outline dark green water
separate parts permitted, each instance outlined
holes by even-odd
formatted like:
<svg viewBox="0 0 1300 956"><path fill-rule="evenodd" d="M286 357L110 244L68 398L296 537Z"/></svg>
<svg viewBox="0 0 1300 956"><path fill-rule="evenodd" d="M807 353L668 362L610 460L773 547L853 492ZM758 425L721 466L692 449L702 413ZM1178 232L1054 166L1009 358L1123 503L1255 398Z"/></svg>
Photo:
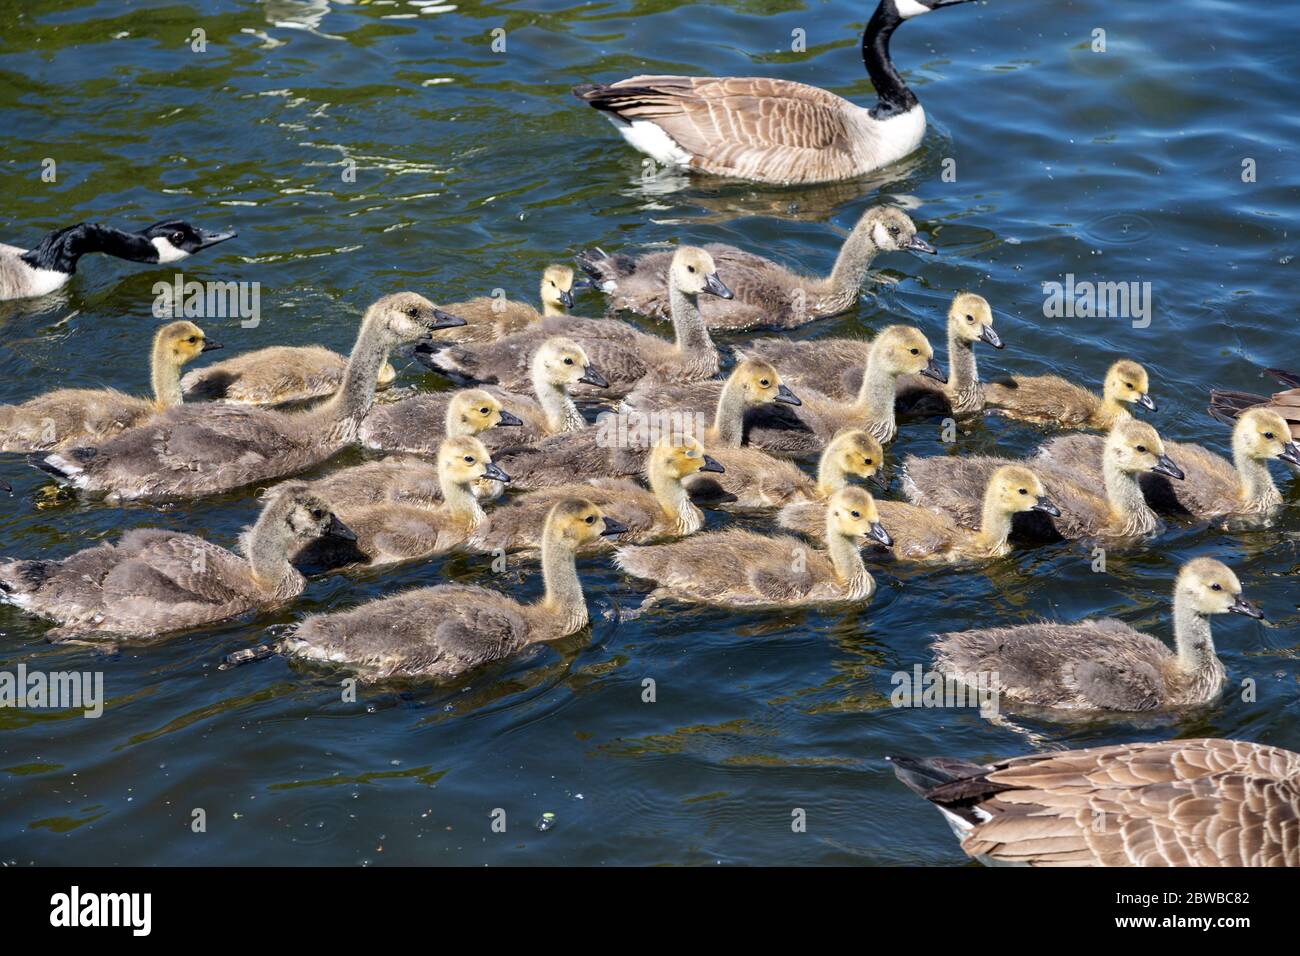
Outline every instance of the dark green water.
<svg viewBox="0 0 1300 956"><path fill-rule="evenodd" d="M1188 1L1157 4L994 2L944 10L901 27L893 51L931 117L923 150L866 183L790 192L708 181L641 181L641 158L567 92L573 82L651 72L766 74L813 82L866 103L871 95L855 46L871 2L487 4L2 1L0 7L0 241L30 246L48 229L86 220L133 226L176 215L241 237L183 265L187 278L261 282L263 323L205 322L230 351L281 343L349 348L361 310L379 294L410 287L444 303L499 287L531 298L540 268L593 243L612 249L681 240L736 242L821 272L866 204L904 203L942 254L933 260L891 256L876 263L897 281L809 334L840 334L910 320L941 343L943 306L956 288L973 288L991 300L1007 350L980 356L984 373L1055 371L1092 384L1120 353L1148 366L1162 434L1226 450L1226 431L1203 414L1209 385L1262 389L1255 365L1300 366L1294 304L1297 195L1294 5ZM51 711L0 710L0 861L7 863L484 864L963 863L941 818L896 783L884 755L944 753L976 759L1046 747L1178 736L1227 735L1300 749L1296 576L1297 493L1287 488L1291 508L1274 530L1240 533L1184 526L1092 573L1086 548L1041 548L974 571L880 572L881 594L867 609L832 613L743 614L673 607L615 626L603 612L637 602L640 591L597 559L582 565L596 626L447 687L370 690L343 704L335 675L271 661L219 671L221 657L308 613L450 578L538 593L537 569L517 563L503 577L463 556L366 576L317 580L292 608L104 657L42 642L46 625L0 606L0 669L103 670L109 706L98 721ZM891 674L924 662L932 630L1109 613L1168 637L1168 593L1178 564L1203 553L1228 561L1273 623L1218 620L1215 637L1232 682L1222 703L1191 716L1133 723L991 725L970 711L891 709ZM175 272L92 257L58 303L0 305L0 402L17 402L58 384L146 390L153 283ZM231 546L257 507L243 494L156 510L79 502L37 509L43 477L12 455L0 464L16 495L0 501L0 555L61 556L132 526L174 526ZM1152 283L1153 321L1045 318L1041 283L1077 278ZM1033 426L989 420L959 439L961 452L1027 453L1043 436ZM889 454L943 452L936 422L907 425ZM432 389L446 384L406 364L402 382ZM808 54L788 53L794 29L806 30ZM1258 700L1243 702L1235 682L1255 680ZM493 809L507 811L507 834L490 832ZM207 811L207 833L190 832L193 809ZM793 809L807 811L807 833L791 832ZM44 158L57 161L57 182L40 181ZM1090 49L1094 28L1106 30L1107 52ZM188 46L196 27L206 31L206 53ZM506 52L489 49L496 27L506 30ZM1244 158L1256 160L1256 182L1241 181ZM656 681L657 702L642 703L644 679ZM533 828L544 811L557 814L548 833ZM356 182L343 182L344 159L356 160Z"/></svg>

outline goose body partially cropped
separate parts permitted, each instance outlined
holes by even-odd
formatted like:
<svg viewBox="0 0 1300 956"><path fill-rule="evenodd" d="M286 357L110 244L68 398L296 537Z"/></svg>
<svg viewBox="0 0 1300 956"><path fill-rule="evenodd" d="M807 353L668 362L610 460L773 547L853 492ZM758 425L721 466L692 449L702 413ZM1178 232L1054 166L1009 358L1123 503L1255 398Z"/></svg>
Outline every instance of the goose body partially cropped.
<svg viewBox="0 0 1300 956"><path fill-rule="evenodd" d="M863 108L829 91L801 83L776 78L639 75L610 84L585 84L574 88L575 95L608 117L629 144L665 166L688 168L715 175L776 184L833 182L860 176L904 158L919 147L927 127L924 110L890 60L889 39L902 21L966 0L881 0L862 35L862 56L879 101L871 108Z"/></svg>

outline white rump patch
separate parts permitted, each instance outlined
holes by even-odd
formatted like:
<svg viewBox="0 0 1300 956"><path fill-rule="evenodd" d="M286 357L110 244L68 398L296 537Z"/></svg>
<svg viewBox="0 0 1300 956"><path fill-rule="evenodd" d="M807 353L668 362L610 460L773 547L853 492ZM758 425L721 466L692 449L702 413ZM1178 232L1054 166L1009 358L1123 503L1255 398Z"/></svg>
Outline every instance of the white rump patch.
<svg viewBox="0 0 1300 956"><path fill-rule="evenodd" d="M50 269L33 268L24 264L27 274L24 283L25 287L23 294L31 297L46 295L64 286L71 278L70 274Z"/></svg>
<svg viewBox="0 0 1300 956"><path fill-rule="evenodd" d="M154 237L151 242L158 252L160 263L168 263L177 261L188 257L190 253L176 247L165 237Z"/></svg>
<svg viewBox="0 0 1300 956"><path fill-rule="evenodd" d="M673 166L688 166L692 157L660 127L651 121L643 120L634 120L629 122L613 114L603 113L613 123L627 142L637 150L649 156L661 164Z"/></svg>

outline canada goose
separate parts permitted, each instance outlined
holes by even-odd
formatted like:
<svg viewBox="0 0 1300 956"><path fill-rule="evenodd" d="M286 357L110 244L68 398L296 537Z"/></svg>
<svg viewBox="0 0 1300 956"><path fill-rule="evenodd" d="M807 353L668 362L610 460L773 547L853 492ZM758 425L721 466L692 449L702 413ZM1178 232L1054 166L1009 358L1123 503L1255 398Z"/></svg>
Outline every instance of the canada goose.
<svg viewBox="0 0 1300 956"><path fill-rule="evenodd" d="M526 493L503 506L494 509L472 534L469 545L473 549L486 552L539 549L544 519L554 505L562 499L582 496L628 529L619 538L620 543L641 543L695 534L705 521L700 510L691 502L682 481L698 473L722 473L725 469L709 456L696 438L669 436L659 441L646 459L645 474L649 490L628 479L596 478L587 483L573 482Z"/></svg>
<svg viewBox="0 0 1300 956"><path fill-rule="evenodd" d="M883 449L871 435L861 429L848 429L839 433L827 444L820 457L816 477L810 476L793 463L749 447L716 447L712 453L726 471L722 476L700 476L688 480L687 489L696 501L708 501L711 505L744 510L781 507L778 523L787 515L799 514L814 529L813 536L820 535L824 519L825 503L834 492L847 485L850 477L872 479L883 464Z"/></svg>
<svg viewBox="0 0 1300 956"><path fill-rule="evenodd" d="M1215 389L1211 391L1210 415L1230 425L1247 408L1264 405L1281 415L1287 422L1294 440L1300 441L1300 375L1279 369L1265 369L1266 373L1288 388L1269 396L1259 395L1245 392Z"/></svg>
<svg viewBox="0 0 1300 956"><path fill-rule="evenodd" d="M431 506L422 502L408 503L391 499L382 503L353 509L329 502L356 535L355 546L346 550L354 556L359 553L373 566L396 563L433 556L464 545L472 533L484 520L485 514L474 492L474 485L483 480L508 483L511 477L493 462L488 451L476 437L463 435L445 439L439 449L436 466L441 502ZM310 545L296 558L301 563L336 565L331 548L329 555Z"/></svg>
<svg viewBox="0 0 1300 956"><path fill-rule="evenodd" d="M1262 620L1263 614L1242 596L1242 588L1234 572L1217 559L1199 558L1186 562L1176 578L1173 600L1175 652L1159 640L1110 617L1067 625L1049 622L939 634L934 645L937 669L953 680L964 681L978 674L995 674L998 697L1027 705L1071 711L1142 711L1208 703L1218 698L1226 673L1215 651L1209 618L1214 614L1235 613Z"/></svg>
<svg viewBox="0 0 1300 956"><path fill-rule="evenodd" d="M493 382L518 392L528 387L532 353L553 334L569 336L579 343L610 382L602 395L617 397L627 394L641 379L651 375L660 380L682 382L706 379L718 373L719 355L701 316L697 298L704 294L731 299L732 293L718 276L713 260L704 249L683 245L674 253L669 274L670 301L676 340L672 341L639 332L627 324L613 321L566 318L545 318L535 330L519 333L491 343L448 346L421 358L429 367L457 381Z"/></svg>
<svg viewBox="0 0 1300 956"><path fill-rule="evenodd" d="M934 360L931 345L919 330L906 326L892 326L883 330L871 344L857 399L850 401L832 398L811 387L801 385L799 409L752 408L744 420L744 443L776 455L800 457L818 454L835 433L845 428L861 428L883 443L892 441L896 433L895 404L896 381L903 375L922 374L944 382L947 378ZM719 382L661 386L657 383L647 383L625 399L622 406L640 409L675 410L682 413L711 406L717 398Z"/></svg>
<svg viewBox="0 0 1300 956"><path fill-rule="evenodd" d="M1285 419L1268 408L1258 407L1244 412L1235 424L1232 437L1233 459L1232 463L1198 444L1166 443L1166 452L1178 462L1186 480L1172 484L1165 476L1149 473L1140 476L1139 482L1149 504L1158 511L1171 511L1207 518L1229 515L1266 515L1281 506L1283 500L1268 470L1267 461L1275 459L1300 467L1300 448L1291 438ZM1101 481L1104 438L1095 435L1073 434L1054 438L1043 445L1038 457L1074 472L1081 481Z"/></svg>
<svg viewBox="0 0 1300 956"><path fill-rule="evenodd" d="M1036 511L1055 516L1060 512L1047 496L1042 482L1031 469L1015 465L1004 465L993 472L983 496L979 529L964 528L948 515L905 502L876 501L881 522L890 529L894 541L892 552L899 560L952 563L1001 557L1010 552L1009 538L1014 514ZM785 507L778 515L778 525L812 537L819 533L809 505Z"/></svg>
<svg viewBox="0 0 1300 956"><path fill-rule="evenodd" d="M323 462L355 439L357 430L373 401L378 371L391 348L417 340L432 330L458 324L461 320L442 312L418 294L406 292L384 296L367 310L340 389L333 397L307 411L290 413L241 405L195 404L176 406L96 447L76 448L30 460L62 482L84 491L107 492L115 499L155 499L216 494L257 482L290 475Z"/></svg>
<svg viewBox="0 0 1300 956"><path fill-rule="evenodd" d="M1114 424L1132 418L1129 405L1138 405L1150 411L1156 411L1156 405L1149 395L1148 374L1142 366L1130 360L1120 360L1111 365L1105 379L1101 398L1059 376L1052 375L1031 377L1017 376L987 383L984 389L986 406L997 409L999 414L1022 420L1073 428L1110 429Z"/></svg>
<svg viewBox="0 0 1300 956"><path fill-rule="evenodd" d="M535 603L523 604L493 590L461 585L444 585L414 590L366 603L349 611L309 616L280 645L286 655L307 660L342 664L373 680L394 677L451 678L475 667L507 657L532 643L553 640L575 633L588 625L588 613L575 562L576 551L603 535L615 535L627 530L589 501L575 498L557 502L545 520L541 557L545 596Z"/></svg>
<svg viewBox="0 0 1300 956"><path fill-rule="evenodd" d="M348 358L321 346L274 346L241 354L187 373L180 383L187 401L220 401L259 406L272 406L325 397L337 392L342 382ZM384 362L377 373L377 389L389 388L397 376L391 364Z"/></svg>
<svg viewBox="0 0 1300 956"><path fill-rule="evenodd" d="M920 145L926 129L925 112L894 66L889 53L889 38L904 20L965 0L881 0L863 33L861 46L864 63L879 100L868 110L820 88L781 79L746 77L698 77L639 75L611 84L585 84L574 87L573 94L604 114L630 145L664 165L684 167L710 174L776 184L832 182L863 175L909 155Z"/></svg>
<svg viewBox="0 0 1300 956"><path fill-rule="evenodd" d="M572 387L585 384L599 389L607 380L591 363L584 349L571 339L556 336L547 339L534 351L530 361L530 378L533 397L494 386L486 386L473 390L474 394L488 394L507 417L506 423L521 426L484 442L492 448L533 444L547 436L585 428L587 423L568 392ZM447 393L420 394L398 402L374 406L362 424L359 434L361 444L374 449L426 454L435 449L444 432L444 423L450 414Z"/></svg>
<svg viewBox="0 0 1300 956"><path fill-rule="evenodd" d="M782 382L774 368L761 360L738 363L724 383L698 383L703 386L720 385L712 391L712 424L704 425L705 415L690 408L680 413L675 409L621 412L602 417L595 428L553 436L529 448L503 449L498 458L515 478L515 487L527 490L569 483L576 475L588 479L599 477L631 477L643 471L645 455L656 437L664 435L691 435L699 439L710 454L720 449L738 447L742 442L746 412L755 407L773 403L798 404L799 400Z"/></svg>
<svg viewBox="0 0 1300 956"><path fill-rule="evenodd" d="M272 493L254 526L240 538L243 557L192 535L156 529L129 530L116 544L105 543L80 551L60 561L12 560L0 562L0 600L61 625L47 633L47 639L58 640L99 632L135 637L146 637L221 621L246 612L282 604L302 593L306 582L289 562L288 555L303 542L327 536L349 538L351 533L324 504L301 485L289 483Z"/></svg>
<svg viewBox="0 0 1300 956"><path fill-rule="evenodd" d="M1102 537L1128 538L1156 533L1162 524L1143 496L1138 477L1147 471L1181 481L1185 475L1167 454L1161 438L1149 424L1134 420L1117 424L1106 438L1103 455L1103 490L1096 490L1096 484L1065 466L1037 459L1031 465L1044 483L1047 494L1062 514L1052 517L1050 529L1037 524L1028 529L1032 534L1078 539ZM994 470L1008 463L1005 459L979 456L918 458L910 455L904 460L901 486L910 502L950 514L962 527L978 528L982 509L982 492Z"/></svg>
<svg viewBox="0 0 1300 956"><path fill-rule="evenodd" d="M29 452L59 448L74 442L101 441L143 422L153 414L180 403L182 399L178 383L180 367L202 353L221 348L219 343L208 340L200 328L189 321L178 321L162 326L154 336L151 357L152 400L127 395L112 389L59 389L14 406L0 405L0 452Z"/></svg>
<svg viewBox="0 0 1300 956"><path fill-rule="evenodd" d="M900 250L934 253L934 248L918 237L912 220L899 209L881 206L867 209L843 245L830 275L824 278L804 276L763 257L721 243L704 246L725 278L735 298L711 298L700 302L701 313L709 329L738 330L760 327L794 328L818 319L849 311L855 306L869 267L878 252ZM656 318L668 318L672 315L667 280L673 253L665 251L651 253L635 258L608 255L598 248L580 253L576 259L595 287L607 293L612 309L625 309Z"/></svg>
<svg viewBox="0 0 1300 956"><path fill-rule="evenodd" d="M619 547L614 561L624 572L659 585L646 601L669 599L737 607L778 607L866 601L875 593L875 581L865 568L859 550L868 538L889 547L892 538L881 525L874 500L868 492L854 485L838 490L825 505L825 552L810 548L806 542L787 535L765 536L738 529L703 534L664 544Z"/></svg>
<svg viewBox="0 0 1300 956"><path fill-rule="evenodd" d="M539 323L543 317L566 317L574 302L575 275L572 268L559 264L549 266L543 271L540 288L541 313L529 304L492 296L484 296L446 306L447 311L464 319L467 323L464 328L439 333L433 339L461 342L492 342L517 332L528 331Z"/></svg>
<svg viewBox="0 0 1300 956"><path fill-rule="evenodd" d="M897 412L909 414L965 414L980 411L983 406L983 390L978 377L973 345L981 341L999 350L1005 346L993 327L993 313L986 299L974 293L958 293L949 306L947 324L949 379L945 385L928 376L904 375L896 380L895 408ZM796 341L770 337L743 345L743 354L765 359L784 371L795 386L807 386L835 399L850 399L859 394L872 343L868 340L841 338Z"/></svg>
<svg viewBox="0 0 1300 956"><path fill-rule="evenodd" d="M1300 754L1264 744L1219 739L1182 739L1148 743L1129 743L1037 754L980 765L950 758L892 758L899 779L941 811L969 857L991 865L1063 866L1300 866L1300 842L1293 837L1300 812Z"/></svg>
<svg viewBox="0 0 1300 956"><path fill-rule="evenodd" d="M235 232L215 233L196 228L181 220L169 220L156 223L135 234L99 224L81 223L53 231L46 235L35 248L28 250L0 243L0 301L45 295L64 286L75 273L80 257L89 253L100 252L125 260L155 264L179 261L203 249L235 237Z"/></svg>

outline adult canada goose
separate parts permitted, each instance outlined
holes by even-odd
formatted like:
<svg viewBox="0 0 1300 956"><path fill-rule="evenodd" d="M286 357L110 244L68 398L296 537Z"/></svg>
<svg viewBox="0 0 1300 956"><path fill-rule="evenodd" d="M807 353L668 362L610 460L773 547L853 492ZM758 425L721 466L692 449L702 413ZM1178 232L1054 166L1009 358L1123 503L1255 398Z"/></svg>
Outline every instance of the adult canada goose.
<svg viewBox="0 0 1300 956"><path fill-rule="evenodd" d="M541 312L529 304L493 296L483 296L449 305L445 309L466 321L466 327L437 334L433 339L460 342L488 342L495 341L517 332L530 330L545 317L565 317L574 304L575 273L568 265L549 265L543 272L540 287Z"/></svg>
<svg viewBox="0 0 1300 956"><path fill-rule="evenodd" d="M545 520L541 557L545 596L535 603L524 604L493 590L461 585L444 585L414 590L367 603L348 611L306 617L280 645L284 654L301 659L341 664L375 681L389 677L450 678L484 664L510 656L530 644L557 639L579 631L588 624L588 613L575 562L576 551L601 536L619 534L627 529L587 500L575 498L557 502Z"/></svg>
<svg viewBox="0 0 1300 956"><path fill-rule="evenodd" d="M1300 842L1295 839L1296 820L1300 817L1300 754L1280 748L1242 741L1215 739L1181 739L1149 743L1128 743L1075 750L1058 750L980 765L950 758L892 758L898 779L941 811L969 857L991 865L1065 866L1300 866Z"/></svg>
<svg viewBox="0 0 1300 956"><path fill-rule="evenodd" d="M774 78L738 77L725 78L640 75L611 84L586 84L574 87L573 94L604 114L630 145L664 165L683 167L722 176L776 184L829 182L860 176L907 156L919 146L926 130L925 112L894 66L889 53L889 38L904 20L965 0L882 0L862 33L862 56L879 101L865 109L821 88Z"/></svg>
<svg viewBox="0 0 1300 956"><path fill-rule="evenodd" d="M406 292L384 296L367 310L339 392L310 410L292 413L240 405L196 404L177 406L95 447L75 448L31 460L63 483L82 490L107 493L115 499L156 499L214 494L288 475L322 463L356 438L357 429L373 402L378 371L390 349L419 340L430 331L460 323L417 294Z"/></svg>
<svg viewBox="0 0 1300 956"><path fill-rule="evenodd" d="M981 520L978 530L963 527L948 515L905 502L876 501L881 522L890 529L894 542L891 551L900 561L952 563L985 560L1004 556L1012 550L1009 541L1015 514L1036 511L1055 516L1060 512L1047 496L1043 484L1033 471L1022 466L1004 465L994 472L987 485L982 502ZM812 537L818 533L811 505L790 505L778 514L778 525Z"/></svg>
<svg viewBox="0 0 1300 956"><path fill-rule="evenodd" d="M896 382L895 411L902 413L974 413L983 408L983 389L979 381L974 351L975 343L983 342L999 350L1005 346L993 327L993 316L988 301L975 293L958 293L950 303L947 322L949 371L946 385L929 376L903 375ZM811 387L832 398L850 399L859 394L872 344L870 340L838 338L797 341L767 337L743 345L743 354L765 359L783 370L794 385Z"/></svg>
<svg viewBox="0 0 1300 956"><path fill-rule="evenodd" d="M485 442L491 448L533 444L548 436L585 428L587 423L570 395L570 389L583 384L598 388L607 380L591 363L584 349L572 340L556 336L548 339L537 348L530 361L531 396L494 386L485 386L473 390L475 395L490 395L500 412L508 416L508 423L520 426ZM450 414L448 393L429 393L373 407L362 424L358 437L364 446L381 450L428 454L436 448Z"/></svg>
<svg viewBox="0 0 1300 956"><path fill-rule="evenodd" d="M827 444L820 457L815 478L807 474L791 461L774 457L759 450L747 447L719 446L712 449L712 454L725 470L721 475L692 477L685 484L693 499L726 509L751 510L784 506L781 513L802 513L818 535L824 520L825 503L834 492L847 485L850 477L872 479L882 466L884 456L880 444L868 433L859 429L846 429L838 434Z"/></svg>
<svg viewBox="0 0 1300 956"><path fill-rule="evenodd" d="M270 406L310 400L335 394L341 385L347 365L347 358L322 346L274 346L244 353L187 373L179 384L187 401L219 401L259 406ZM377 389L389 388L397 376L391 364L383 362L377 376Z"/></svg>
<svg viewBox="0 0 1300 956"><path fill-rule="evenodd" d="M806 386L800 386L798 410L754 408L744 417L744 443L776 455L809 456L818 454L835 433L845 428L861 428L883 443L892 441L896 433L895 404L896 384L901 375L922 374L946 382L945 375L934 360L931 345L920 331L908 326L892 326L883 330L871 344L857 399L850 401L839 400ZM695 413L711 407L717 400L720 382L705 382L663 386L650 381L624 399L623 407L644 411Z"/></svg>
<svg viewBox="0 0 1300 956"><path fill-rule="evenodd" d="M1037 707L1076 711L1143 711L1209 703L1219 696L1226 673L1215 651L1209 617L1233 612L1262 620L1263 614L1242 596L1242 588L1234 572L1217 559L1197 558L1185 563L1176 579L1173 602L1175 652L1158 639L1137 631L1113 617L1068 624L1049 622L939 634L933 646L938 670L957 682L974 681L976 675L996 674L996 692L999 698Z"/></svg>
<svg viewBox="0 0 1300 956"><path fill-rule="evenodd" d="M438 450L437 471L441 502L431 506L426 503L406 503L392 500L355 509L330 504L355 534L355 546L343 549L354 558L359 553L373 566L396 563L432 556L463 546L486 516L474 492L474 485L483 480L508 483L511 477L493 462L487 450L477 438L466 435L447 438ZM310 545L296 558L300 563L334 566L340 563L332 548L315 548Z"/></svg>
<svg viewBox="0 0 1300 956"><path fill-rule="evenodd" d="M1104 380L1102 398L1058 376L1015 376L987 383L984 390L986 406L997 409L999 414L1022 420L1073 428L1110 429L1115 423L1131 419L1130 406L1137 405L1150 411L1157 409L1149 394L1148 374L1142 366L1130 360L1121 360L1112 364Z"/></svg>
<svg viewBox="0 0 1300 956"><path fill-rule="evenodd" d="M1078 539L1105 537L1126 538L1154 534L1162 524L1143 496L1138 477L1149 472L1182 481L1184 473L1165 452L1164 444L1152 426L1132 419L1113 428L1106 440L1103 453L1103 489L1096 491L1096 483L1059 464L1036 459L1032 464L1061 515L1052 517L1050 529L1039 524L1025 529L1032 534ZM920 458L910 455L903 462L902 489L911 502L949 514L965 528L980 527L983 490L992 474L1008 461L985 456Z"/></svg>
<svg viewBox="0 0 1300 956"><path fill-rule="evenodd" d="M642 543L694 534L703 526L703 513L691 502L682 481L698 473L723 473L723 469L695 438L670 436L662 439L648 455L644 473L650 490L628 479L597 478L585 483L576 482L529 492L494 510L474 531L468 545L473 549L486 552L540 549L545 516L558 501L581 495L628 529L619 538L620 543Z"/></svg>
<svg viewBox="0 0 1300 956"><path fill-rule="evenodd" d="M235 237L235 232L218 233L205 231L180 220L165 220L134 233L99 224L81 223L50 232L34 248L27 250L0 243L0 301L45 295L59 289L72 278L82 255L98 252L131 261L155 264L176 262L211 246Z"/></svg>
<svg viewBox="0 0 1300 956"><path fill-rule="evenodd" d="M589 479L599 477L629 477L642 473L646 453L658 438L665 435L691 435L699 439L710 454L719 449L742 445L746 412L754 407L773 403L798 404L799 398L784 385L774 369L765 362L749 361L738 364L719 390L714 393L711 424L706 414L691 410L642 413L638 410L603 416L593 429L553 436L529 448L503 449L498 458L514 477L516 488L531 489L569 483L577 475Z"/></svg>
<svg viewBox="0 0 1300 956"><path fill-rule="evenodd" d="M1170 511L1207 518L1229 515L1267 515L1281 506L1283 500L1269 472L1267 462L1276 459L1300 467L1300 447L1292 439L1284 418L1268 408L1258 407L1244 412L1235 425L1232 438L1233 459L1232 463L1198 444L1166 443L1166 451L1185 473L1185 480L1171 483L1166 476L1150 473L1141 475L1138 480L1149 504L1158 511ZM1073 434L1052 438L1039 450L1039 458L1074 472L1081 481L1102 480L1104 439L1097 435Z"/></svg>
<svg viewBox="0 0 1300 956"><path fill-rule="evenodd" d="M860 549L869 539L889 547L892 538L881 525L874 500L866 490L850 485L833 494L825 507L824 550L811 549L805 541L788 535L766 536L738 529L707 533L664 544L620 547L614 558L620 568L635 577L655 582L658 586L647 599L647 604L669 599L736 607L788 607L870 600L877 586L862 561Z"/></svg>
<svg viewBox="0 0 1300 956"><path fill-rule="evenodd" d="M701 315L697 297L707 295L730 298L733 294L718 276L712 257L699 247L682 246L674 253L668 281L675 341L645 334L620 321L571 318L545 318L535 330L510 335L498 342L449 346L422 358L430 367L457 381L493 382L518 392L528 387L531 371L531 356L552 335L566 335L577 341L608 380L608 387L597 397L625 395L646 376L670 382L697 381L717 374L719 355Z"/></svg>
<svg viewBox="0 0 1300 956"><path fill-rule="evenodd" d="M867 209L843 245L830 275L824 278L801 275L763 257L721 243L703 246L726 279L734 299L712 298L700 302L701 313L709 329L738 330L759 327L792 328L854 309L871 263L879 252L901 250L935 253L935 249L916 235L916 226L902 210L883 206ZM611 308L628 310L658 318L671 317L668 276L673 253L664 250L634 258L608 255L598 248L578 254L577 261L596 287L609 295Z"/></svg>
<svg viewBox="0 0 1300 956"><path fill-rule="evenodd" d="M1287 422L1294 440L1300 441L1300 375L1279 369L1266 369L1265 372L1287 388L1270 396L1260 395L1246 392L1216 389L1211 391L1209 411L1212 416L1221 421L1230 424L1247 409L1259 406L1265 406L1281 415Z"/></svg>
<svg viewBox="0 0 1300 956"><path fill-rule="evenodd" d="M0 562L0 600L60 624L47 633L47 639L60 640L99 632L140 638L210 624L253 610L284 604L302 592L306 582L287 557L304 542L326 536L350 538L351 533L320 500L301 485L289 483L272 492L255 525L240 538L243 557L195 536L157 529L130 530L115 544L105 543L80 551L60 561L12 560Z"/></svg>
<svg viewBox="0 0 1300 956"><path fill-rule="evenodd" d="M202 353L221 348L219 343L208 340L200 328L189 321L178 321L162 326L154 336L150 363L153 400L135 397L110 389L59 389L36 397L20 405L0 405L0 452L31 452L59 448L74 442L101 441L139 424L153 415L182 401L179 385L179 368Z"/></svg>

